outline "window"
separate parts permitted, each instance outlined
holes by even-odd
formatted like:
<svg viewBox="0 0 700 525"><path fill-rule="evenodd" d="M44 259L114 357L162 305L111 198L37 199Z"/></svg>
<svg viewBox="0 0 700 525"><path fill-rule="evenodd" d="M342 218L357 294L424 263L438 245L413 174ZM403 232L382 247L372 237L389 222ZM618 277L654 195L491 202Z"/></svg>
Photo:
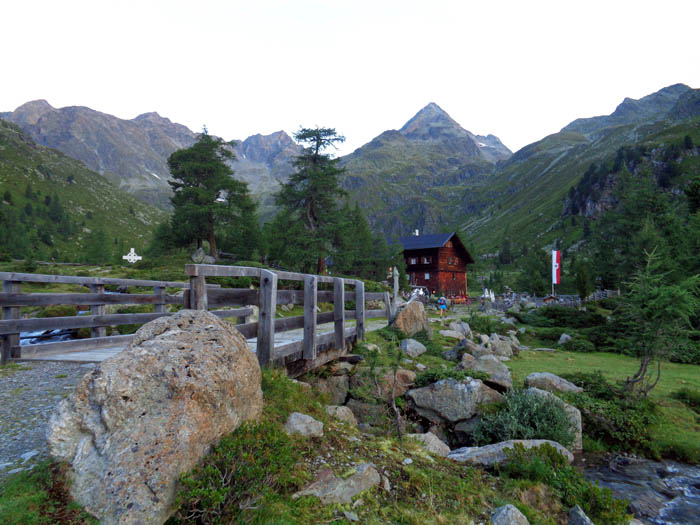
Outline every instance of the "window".
<svg viewBox="0 0 700 525"><path fill-rule="evenodd" d="M431 262L431 258L426 256L427 257L423 257L423 263L425 264L429 264Z"/></svg>
<svg viewBox="0 0 700 525"><path fill-rule="evenodd" d="M410 258L409 263L409 264L413 265L417 264L417 259L415 258Z"/></svg>
<svg viewBox="0 0 700 525"><path fill-rule="evenodd" d="M449 241L444 245L448 248L449 248L453 247L453 243L450 241Z"/></svg>
<svg viewBox="0 0 700 525"><path fill-rule="evenodd" d="M425 273L424 276L425 274L425 279L428 280L430 279L430 273Z"/></svg>

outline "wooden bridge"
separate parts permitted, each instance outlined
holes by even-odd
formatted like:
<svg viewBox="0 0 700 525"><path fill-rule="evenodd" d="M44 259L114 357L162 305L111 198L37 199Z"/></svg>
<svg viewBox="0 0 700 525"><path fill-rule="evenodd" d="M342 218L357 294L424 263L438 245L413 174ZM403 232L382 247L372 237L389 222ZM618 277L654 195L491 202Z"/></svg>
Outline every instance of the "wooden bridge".
<svg viewBox="0 0 700 525"><path fill-rule="evenodd" d="M134 335L107 335L107 327L131 324L142 324L162 316L168 316L167 305L210 311L219 317L235 319L235 327L248 339L257 338L256 353L261 366L274 361L283 363L296 374L316 367L343 354L348 343L365 337L365 319L392 316L389 293L365 293L362 280L278 271L249 267L192 264L184 267L190 283L180 282L0 272L3 288L0 298L2 309L0 336L2 340L2 363L15 359L30 360L60 354L126 346ZM41 344L19 345L20 333L79 328L90 328L91 338ZM40 307L53 305L71 305L89 308L87 315L21 319L20 307ZM71 284L87 287L86 292L60 293L22 293L22 283ZM227 288L206 282L207 277L249 277L259 281L259 289ZM153 305L153 313L106 313L107 305ZM304 315L278 319L277 304L299 304L304 306ZM275 346L275 334L303 328L303 338ZM123 288L134 287L152 289L151 293L117 293L105 291L106 286ZM320 302L333 304L333 311L321 313L316 309ZM381 301L386 306L382 309L366 309L367 301ZM320 333L317 326L333 322L333 332ZM259 308L258 321L247 322L254 312L253 305ZM354 302L354 309L346 311L345 302ZM177 294L167 294L168 289L176 289ZM354 326L350 326L349 320L355 320Z"/></svg>

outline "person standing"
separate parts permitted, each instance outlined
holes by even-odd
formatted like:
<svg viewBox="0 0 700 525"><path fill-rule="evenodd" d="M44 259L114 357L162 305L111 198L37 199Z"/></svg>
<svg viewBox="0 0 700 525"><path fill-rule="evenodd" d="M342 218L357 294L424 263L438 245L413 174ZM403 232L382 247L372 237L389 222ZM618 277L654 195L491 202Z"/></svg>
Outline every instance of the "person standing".
<svg viewBox="0 0 700 525"><path fill-rule="evenodd" d="M443 296L441 296L438 300L438 307L441 320L442 318L446 317L447 303L447 299Z"/></svg>

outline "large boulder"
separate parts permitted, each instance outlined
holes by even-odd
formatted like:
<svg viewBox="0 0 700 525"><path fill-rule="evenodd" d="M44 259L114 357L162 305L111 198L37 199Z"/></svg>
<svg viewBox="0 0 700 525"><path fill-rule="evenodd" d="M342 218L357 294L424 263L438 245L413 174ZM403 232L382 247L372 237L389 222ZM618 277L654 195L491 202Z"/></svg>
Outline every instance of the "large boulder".
<svg viewBox="0 0 700 525"><path fill-rule="evenodd" d="M418 440L427 451L442 457L446 457L450 452L449 446L433 433L429 432L421 434L408 434L408 437Z"/></svg>
<svg viewBox="0 0 700 525"><path fill-rule="evenodd" d="M581 414L579 410L573 406L565 402L555 395L550 392L536 388L532 387L526 389L526 394L530 395L534 395L551 400L558 404L564 409L570 424L571 429L574 434L574 442L572 446L572 451L580 451L583 449L582 438L582 425Z"/></svg>
<svg viewBox="0 0 700 525"><path fill-rule="evenodd" d="M513 344L511 340L494 333L489 338L488 346L493 352L496 356L509 357L513 357Z"/></svg>
<svg viewBox="0 0 700 525"><path fill-rule="evenodd" d="M284 426L285 431L290 435L300 435L306 437L323 437L323 423L308 415L297 412L292 412L289 416Z"/></svg>
<svg viewBox="0 0 700 525"><path fill-rule="evenodd" d="M572 338L571 336L565 333L562 333L558 341L558 345L563 345L567 342L571 340Z"/></svg>
<svg viewBox="0 0 700 525"><path fill-rule="evenodd" d="M320 471L316 480L309 486L305 489L292 495L294 499L303 496L317 496L323 505L335 503L346 504L352 503L352 498L367 490L381 482L381 476L371 464L362 464L356 467L356 472L347 478L337 478L331 469L324 469Z"/></svg>
<svg viewBox="0 0 700 525"><path fill-rule="evenodd" d="M196 264L215 264L216 260L213 256L207 255L204 250L200 247L193 253L191 257L192 261Z"/></svg>
<svg viewBox="0 0 700 525"><path fill-rule="evenodd" d="M330 403L336 405L341 405L345 403L348 393L350 383L348 375L334 375L326 377L312 376L309 380L316 388L319 392L326 394L330 397Z"/></svg>
<svg viewBox="0 0 700 525"><path fill-rule="evenodd" d="M401 348L404 353L413 358L415 358L419 356L427 351L426 347L421 343L413 339L409 338L401 341Z"/></svg>
<svg viewBox="0 0 700 525"><path fill-rule="evenodd" d="M449 330L461 333L467 338L472 338L472 332L470 327L468 323L460 321L454 321L449 324Z"/></svg>
<svg viewBox="0 0 700 525"><path fill-rule="evenodd" d="M528 520L513 504L508 504L494 510L491 516L491 525L530 525Z"/></svg>
<svg viewBox="0 0 700 525"><path fill-rule="evenodd" d="M567 459L570 464L573 460L573 454L560 444L550 440L535 439L537 440L511 440L488 445L480 447L463 447L451 451L447 457L457 462L483 467L489 467L502 464L507 461L506 449L512 449L517 444L521 444L524 448L528 449L548 444L552 446Z"/></svg>
<svg viewBox="0 0 700 525"><path fill-rule="evenodd" d="M579 393L583 391L583 389L568 381L554 374L547 372L536 372L528 375L525 380L525 387L533 387L552 392L570 392Z"/></svg>
<svg viewBox="0 0 700 525"><path fill-rule="evenodd" d="M82 378L73 393L60 403L50 419L48 433L49 449L52 456L69 464L70 491L73 498L104 524L131 523L163 523L172 512L178 476L194 467L215 443L246 421L258 418L262 410L261 372L256 358L242 335L229 324L205 311L183 310L170 317L163 317L146 324L137 331L131 344L123 351L105 361Z"/></svg>
<svg viewBox="0 0 700 525"><path fill-rule="evenodd" d="M353 426L357 426L357 421L352 411L346 406L342 406L330 405L325 407L326 413L332 417L341 421L343 421Z"/></svg>
<svg viewBox="0 0 700 525"><path fill-rule="evenodd" d="M480 406L483 405L502 401L502 395L485 385L480 380L469 378L464 380L444 379L424 387L410 390L406 393L406 397L410 399L415 407L416 412L433 423L440 425L445 422L453 423L470 418L480 413Z"/></svg>
<svg viewBox="0 0 700 525"><path fill-rule="evenodd" d="M594 525L592 521L585 513L579 505L576 505L570 509L567 518L568 518L567 525Z"/></svg>
<svg viewBox="0 0 700 525"><path fill-rule="evenodd" d="M432 337L432 329L429 323L427 314L422 303L418 301L413 301L400 310L393 323L395 327L408 336L411 336L422 331L426 331Z"/></svg>
<svg viewBox="0 0 700 525"><path fill-rule="evenodd" d="M460 340L465 339L465 334L459 331L447 330L440 330L438 333L444 337L446 337Z"/></svg>
<svg viewBox="0 0 700 525"><path fill-rule="evenodd" d="M480 357L470 364L469 368L473 370L485 373L489 375L489 379L484 381L488 386L500 392L504 392L512 389L513 385L511 373L507 366L502 363L495 355L485 355Z"/></svg>

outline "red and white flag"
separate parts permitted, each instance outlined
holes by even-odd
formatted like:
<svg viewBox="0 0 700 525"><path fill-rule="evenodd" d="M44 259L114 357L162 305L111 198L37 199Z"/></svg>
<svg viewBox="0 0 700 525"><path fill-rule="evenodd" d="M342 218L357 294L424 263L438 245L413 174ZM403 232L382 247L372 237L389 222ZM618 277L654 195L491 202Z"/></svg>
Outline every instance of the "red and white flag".
<svg viewBox="0 0 700 525"><path fill-rule="evenodd" d="M560 284L561 270L561 252L557 250L552 250L552 283L557 285Z"/></svg>

